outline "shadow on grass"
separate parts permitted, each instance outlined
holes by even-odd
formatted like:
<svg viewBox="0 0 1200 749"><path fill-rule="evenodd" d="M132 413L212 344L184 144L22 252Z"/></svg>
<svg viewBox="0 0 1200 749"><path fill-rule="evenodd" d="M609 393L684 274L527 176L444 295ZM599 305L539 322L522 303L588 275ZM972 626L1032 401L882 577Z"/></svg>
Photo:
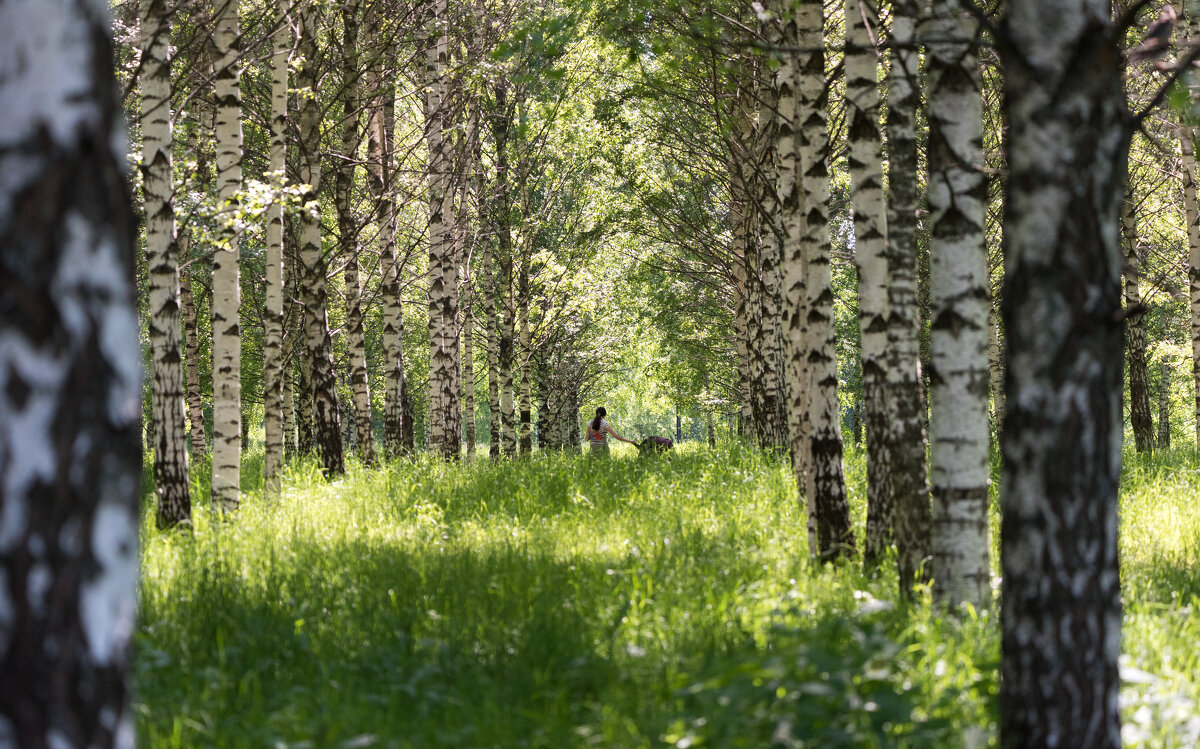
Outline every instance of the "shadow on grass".
<svg viewBox="0 0 1200 749"><path fill-rule="evenodd" d="M886 637L880 624L856 622L847 614L798 613L758 641L733 608L695 606L666 640L645 637L643 626L686 602L664 591L662 603L636 588L647 581L626 573L629 559L558 561L515 548L483 551L412 553L355 542L331 548L296 544L264 562L257 580L249 580L219 563L188 569L189 589L172 597L146 597L136 663L141 739L146 746L443 746L534 747L687 745L740 746L794 745L799 738L824 746L939 746L947 738L945 722L916 720L917 687L903 686L894 661L901 648ZM696 540L671 565L697 561L716 553ZM719 584L701 567L683 600Z"/></svg>

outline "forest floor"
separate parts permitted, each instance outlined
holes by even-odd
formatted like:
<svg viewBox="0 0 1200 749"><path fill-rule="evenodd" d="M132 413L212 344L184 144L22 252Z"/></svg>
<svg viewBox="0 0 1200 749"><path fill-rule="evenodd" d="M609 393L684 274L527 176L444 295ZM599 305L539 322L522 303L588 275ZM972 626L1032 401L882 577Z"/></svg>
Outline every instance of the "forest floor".
<svg viewBox="0 0 1200 749"><path fill-rule="evenodd" d="M450 466L428 459L395 462L382 471L353 466L345 477L328 484L311 462L291 466L279 499L267 502L250 479L243 508L224 522L198 511L193 533L160 534L146 511L135 698L141 746L153 747L789 747L974 747L995 744L999 636L996 612L938 613L923 591L912 606L900 602L894 572L865 577L857 564L816 565L808 557L805 525L787 465L748 448L683 444L667 457L640 459L623 446L608 460L553 455L493 465L486 460ZM1200 458L1190 451L1127 459L1122 498L1121 556L1125 602L1123 711L1127 746L1190 747L1200 743L1200 612L1195 605L1200 594ZM852 505L860 538L864 511L864 458L853 451L846 457ZM249 459L243 475L260 475L261 460ZM197 506L205 506L203 481L195 481Z"/></svg>

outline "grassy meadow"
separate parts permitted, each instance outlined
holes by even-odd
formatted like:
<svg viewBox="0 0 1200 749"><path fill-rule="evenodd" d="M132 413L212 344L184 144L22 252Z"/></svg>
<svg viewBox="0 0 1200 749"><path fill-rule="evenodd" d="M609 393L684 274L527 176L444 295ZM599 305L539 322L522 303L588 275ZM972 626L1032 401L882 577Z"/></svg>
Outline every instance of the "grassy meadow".
<svg viewBox="0 0 1200 749"><path fill-rule="evenodd" d="M136 706L141 745L151 747L981 747L995 744L999 632L995 611L940 615L922 594L914 607L900 603L893 574L865 577L856 565L822 566L809 560L804 519L787 465L732 443L713 449L688 442L666 457L641 459L622 446L609 461L553 455L494 465L486 460L450 466L420 457L375 470L352 466L345 477L328 484L312 462L291 465L279 499L267 501L251 477L260 475L260 460L246 460L246 503L226 521L198 511L194 533L160 534L145 513L140 625L136 642ZM1127 746L1190 747L1200 743L1200 612L1194 607L1200 584L1195 566L1200 549L1200 460L1190 451L1127 459L1122 505L1122 558L1126 611L1123 660L1125 735ZM863 456L847 455L851 500L860 535L865 508ZM195 481L197 507L205 505L203 481Z"/></svg>

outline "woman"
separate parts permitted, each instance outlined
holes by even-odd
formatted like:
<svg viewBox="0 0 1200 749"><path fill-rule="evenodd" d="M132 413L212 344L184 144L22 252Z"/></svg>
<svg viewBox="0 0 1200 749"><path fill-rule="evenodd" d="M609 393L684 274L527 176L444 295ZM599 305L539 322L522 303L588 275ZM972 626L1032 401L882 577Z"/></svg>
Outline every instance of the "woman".
<svg viewBox="0 0 1200 749"><path fill-rule="evenodd" d="M606 440L609 434L616 439L633 445L633 441L627 439L618 434L604 418L607 413L605 407L597 407L595 418L588 423L585 436L590 443L592 455L602 455L607 456L609 452L609 446Z"/></svg>

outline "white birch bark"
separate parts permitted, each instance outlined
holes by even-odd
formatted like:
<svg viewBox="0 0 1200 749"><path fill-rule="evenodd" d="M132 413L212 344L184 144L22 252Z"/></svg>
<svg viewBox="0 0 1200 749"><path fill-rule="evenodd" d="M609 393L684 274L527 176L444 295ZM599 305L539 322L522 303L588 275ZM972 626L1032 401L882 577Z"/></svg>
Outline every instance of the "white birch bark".
<svg viewBox="0 0 1200 749"><path fill-rule="evenodd" d="M749 335L749 274L746 263L745 192L737 166L730 166L730 195L729 220L732 236L731 250L735 277L735 290L734 331L739 380L739 410L743 434L752 434L754 430L751 387L751 373Z"/></svg>
<svg viewBox="0 0 1200 749"><path fill-rule="evenodd" d="M163 0L146 0L141 7L142 58L141 95L143 149L142 164L150 320L148 326L152 368L152 420L154 436L154 479L157 504L156 523L160 529L191 523L191 510L183 392L179 291L179 254L173 192L172 155L170 26Z"/></svg>
<svg viewBox="0 0 1200 749"><path fill-rule="evenodd" d="M1170 401L1171 371L1170 367L1166 361L1161 361L1160 366L1159 399L1159 419L1157 437L1157 447L1161 450L1171 449L1171 410Z"/></svg>
<svg viewBox="0 0 1200 749"><path fill-rule="evenodd" d="M382 341L385 353L383 422L385 455L392 457L403 455L412 445L405 442L405 359L403 347L404 320L401 295L403 267L397 254L396 235L395 168L393 155L395 100L394 86L385 80L379 57L374 57L366 72L367 102L367 172L379 219L380 249L380 291L383 303L382 322ZM367 7L366 46L376 51L382 43L382 8L374 2Z"/></svg>
<svg viewBox="0 0 1200 749"><path fill-rule="evenodd" d="M1195 145L1195 127L1186 122L1181 122L1178 131L1181 149L1183 171L1182 175L1186 231L1188 247L1188 262L1190 326L1192 353L1192 373L1194 396L1194 433L1196 444L1200 447L1200 204L1197 192L1198 172ZM1200 22L1200 12L1195 2L1185 1L1183 17L1187 44L1200 42L1197 26Z"/></svg>
<svg viewBox="0 0 1200 749"><path fill-rule="evenodd" d="M207 455L207 439L206 426L199 375L199 339L197 314L193 298L191 272L184 271L181 275L180 294L181 319L183 326L186 356L186 397L190 426L192 455L193 459L200 459ZM186 258L190 235L187 231L180 233L180 256Z"/></svg>
<svg viewBox="0 0 1200 749"><path fill-rule="evenodd" d="M806 346L807 317L804 201L802 193L804 185L797 132L804 119L797 92L799 70L797 58L791 54L784 54L777 76L780 119L778 137L779 166L777 188L782 229L781 265L782 287L782 309L781 320L785 357L785 378L787 402L787 423L793 468L800 497L806 508L809 554L816 556L819 550L814 493L808 489L811 466L811 428L809 415ZM781 45L786 48L798 48L800 42L795 14L789 11L785 3L779 2L775 7L781 23Z"/></svg>
<svg viewBox="0 0 1200 749"><path fill-rule="evenodd" d="M0 526L0 743L14 747L134 747L134 715L130 707L131 640L135 631L139 552L138 507L141 466L141 360L134 281L135 240L126 169L127 136L110 64L113 57L105 3L92 0L0 2L0 251Z"/></svg>
<svg viewBox="0 0 1200 749"><path fill-rule="evenodd" d="M920 105L920 65L916 37L917 3L913 0L893 0L890 44L893 52L888 73L888 105L887 128L889 172L888 211L888 354L887 370L889 395L888 450L893 496L892 523L897 550L897 566L901 592L906 594L929 554L931 515L928 486L924 403L920 353L920 312L918 294L917 214L922 200L918 176L917 124Z"/></svg>
<svg viewBox="0 0 1200 749"><path fill-rule="evenodd" d="M535 355L532 368L535 386L537 417L538 447L540 451L544 452L552 448L551 433L553 421L550 410L552 406L550 384L550 376L546 357L543 349Z"/></svg>
<svg viewBox="0 0 1200 749"><path fill-rule="evenodd" d="M424 91L425 135L428 151L427 184L428 194L428 240L427 295L430 368L428 389L429 409L429 448L431 452L447 456L447 413L449 404L445 402L447 384L450 379L451 358L447 346L447 320L443 313L446 298L450 293L445 275L444 256L451 251L453 241L450 217L445 212L449 187L450 155L445 136L447 113L444 105L445 83L444 78L448 48L445 38L446 0L433 0L429 5L425 25L425 57L422 83Z"/></svg>
<svg viewBox="0 0 1200 749"><path fill-rule="evenodd" d="M796 11L800 46L800 77L797 91L803 119L798 133L800 166L802 172L806 223L802 242L806 266L805 277L806 313L805 356L807 364L812 461L808 489L815 505L819 554L823 560L852 555L855 545L846 493L842 456L843 450L837 389L838 385L829 251L830 245L828 226L829 193L827 105L828 89L824 61L824 22L822 2L801 2Z"/></svg>
<svg viewBox="0 0 1200 749"><path fill-rule="evenodd" d="M926 47L929 116L929 193L931 237L931 407L930 428L933 513L932 557L934 594L951 607L966 601L980 609L991 601L988 523L989 452L987 323L989 278L984 231L987 181L982 169L982 100L976 43L979 24L953 0L933 0Z"/></svg>
<svg viewBox="0 0 1200 749"><path fill-rule="evenodd" d="M1004 399L1003 350L1000 331L1000 315L998 294L993 293L990 306L988 323L989 335L988 343L989 353L990 387L992 398L992 422L997 435L1002 428L1004 412Z"/></svg>
<svg viewBox="0 0 1200 749"><path fill-rule="evenodd" d="M484 186L480 113L477 103L472 102L467 127L468 140L464 145L465 164L463 170L463 213L470 211L472 219L468 235L470 239L469 249L462 261L462 274L463 280L461 305L463 317L462 333L463 339L463 408L464 436L467 456L472 459L477 451L477 438L475 380L475 343L477 324L475 312L477 253L483 253L488 240L484 231L485 215L483 192Z"/></svg>
<svg viewBox="0 0 1200 749"><path fill-rule="evenodd" d="M530 256L533 248L522 242L522 247L518 285L519 302L518 315L518 326L520 362L519 421L519 453L525 455L532 453L532 412L530 306Z"/></svg>
<svg viewBox="0 0 1200 749"><path fill-rule="evenodd" d="M494 461L499 459L501 452L501 423L499 363L499 321L496 298L497 294L495 249L489 249L484 260L484 288L488 291L482 305L485 315L485 329L487 333L487 349L489 416L489 458Z"/></svg>
<svg viewBox="0 0 1200 749"><path fill-rule="evenodd" d="M512 112L508 101L509 83L503 79L493 85L495 111L492 124L496 155L496 224L497 240L494 283L494 298L497 321L497 355L500 428L499 437L501 453L507 457L514 457L517 452L513 380L515 309L513 291L513 244L511 228L512 199L509 180L508 142L510 135Z"/></svg>
<svg viewBox="0 0 1200 749"><path fill-rule="evenodd" d="M280 200L268 209L266 229L266 279L264 319L264 352L263 371L264 393L264 476L268 493L277 493L284 460L284 387L283 383L284 269L284 208ZM288 75L292 37L289 15L291 0L277 0L277 28L273 36L270 159L269 168L277 190L286 185L286 146Z"/></svg>
<svg viewBox="0 0 1200 749"><path fill-rule="evenodd" d="M846 0L846 48L844 62L846 78L846 114L848 133L848 160L851 174L855 240L854 251L857 279L862 372L867 449L867 517L865 533L864 563L872 565L890 544L892 533L893 496L887 449L888 404L886 383L888 318L887 299L888 266L886 213L883 190L883 160L879 113L878 59L873 38L881 32L874 0Z"/></svg>
<svg viewBox="0 0 1200 749"><path fill-rule="evenodd" d="M373 420L363 321L359 229L351 206L361 138L360 80L362 73L359 63L359 2L344 2L341 7L342 25L341 96L342 114L340 133L340 156L335 173L335 196L340 254L343 259L343 281L346 310L345 333L350 372L356 453L363 464L372 465L376 459L372 426Z"/></svg>
<svg viewBox="0 0 1200 749"><path fill-rule="evenodd" d="M296 436L294 382L294 368L285 367L283 375L282 398L283 407L282 414L282 426L285 454L296 454Z"/></svg>
<svg viewBox="0 0 1200 749"><path fill-rule="evenodd" d="M474 280L468 259L464 259L461 307L463 318L462 330L463 360L462 375L464 439L466 443L466 454L469 459L475 457L477 436L475 419L474 354Z"/></svg>
<svg viewBox="0 0 1200 749"><path fill-rule="evenodd" d="M780 335L780 300L781 292L780 267L781 235L779 198L776 189L777 173L777 142L779 125L778 98L775 75L764 70L760 90L763 105L760 112L758 164L760 235L760 277L759 346L762 362L760 445L773 450L785 450L788 445L788 432L783 404L783 360ZM778 38L778 23L769 26L773 38Z"/></svg>
<svg viewBox="0 0 1200 749"><path fill-rule="evenodd" d="M1129 386L1131 424L1137 453L1153 450L1154 440L1150 400L1148 368L1146 354L1146 320L1139 289L1140 269L1136 216L1134 206L1135 197L1131 185L1122 204L1121 229L1121 240L1124 265L1124 292L1127 346L1127 366Z"/></svg>
<svg viewBox="0 0 1200 749"><path fill-rule="evenodd" d="M1069 745L1113 749L1121 746L1118 662L1121 624L1117 505L1122 443L1122 348L1119 219L1129 148L1121 52L1116 47L1109 0L1010 0L1005 24L1009 43L1001 47L1009 134L1005 235L1004 325L1007 348L1007 409L1002 437L1004 470L1001 486L1002 632L1000 682L1000 744L1005 747ZM1047 695L1066 695L1072 699L1047 699Z"/></svg>
<svg viewBox="0 0 1200 749"><path fill-rule="evenodd" d="M301 14L298 50L302 61L298 72L300 171L302 181L311 187L307 196L311 207L302 214L299 280L299 292L305 308L304 323L304 357L306 381L304 408L311 418L312 445L320 456L324 471L328 475L344 473L341 422L327 313L327 271L322 249L320 195L322 187L320 78L317 39L320 5L305 6Z"/></svg>
<svg viewBox="0 0 1200 749"><path fill-rule="evenodd" d="M225 213L220 220L221 231L213 256L212 305L213 424L212 499L221 510L235 510L240 503L241 397L240 276L239 270L240 234L235 225L235 214L239 210L242 185L242 143L239 42L241 37L238 0L213 0L215 6L213 40L219 59L215 72L216 117L215 126L218 194Z"/></svg>

